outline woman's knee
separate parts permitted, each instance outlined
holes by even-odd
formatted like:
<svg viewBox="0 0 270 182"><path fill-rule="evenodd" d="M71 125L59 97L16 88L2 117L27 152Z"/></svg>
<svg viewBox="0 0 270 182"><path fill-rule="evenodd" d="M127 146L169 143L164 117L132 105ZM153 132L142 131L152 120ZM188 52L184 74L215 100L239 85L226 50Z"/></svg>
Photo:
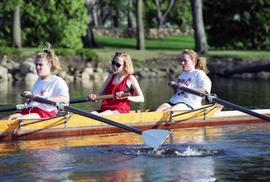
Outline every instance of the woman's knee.
<svg viewBox="0 0 270 182"><path fill-rule="evenodd" d="M168 103L164 103L158 107L156 111L163 111L168 109L171 108L171 104L170 106Z"/></svg>

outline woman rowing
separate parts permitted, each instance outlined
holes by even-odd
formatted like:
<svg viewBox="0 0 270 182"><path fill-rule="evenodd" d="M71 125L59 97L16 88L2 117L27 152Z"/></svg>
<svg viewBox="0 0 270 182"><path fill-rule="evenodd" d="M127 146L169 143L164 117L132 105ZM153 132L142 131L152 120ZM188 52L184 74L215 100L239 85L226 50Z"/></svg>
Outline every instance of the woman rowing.
<svg viewBox="0 0 270 182"><path fill-rule="evenodd" d="M69 103L69 90L67 85L65 81L61 78L54 74L60 69L60 65L58 57L55 55L54 51L50 49L50 44L45 42L45 48L43 52L37 54L35 61L36 71L39 76L32 89L32 92L28 91L24 91L24 95L30 95L42 97L55 102L60 103ZM26 108L15 114L11 115L9 119L33 119L42 118L55 117L57 113L57 108L53 106L36 102L32 99L28 104Z"/></svg>
<svg viewBox="0 0 270 182"><path fill-rule="evenodd" d="M133 74L134 70L131 58L129 54L125 52L116 52L114 57L111 63L113 68L113 73L109 75L105 82L103 84L98 93L99 94L89 94L89 99L93 101L97 100L97 95L104 95L109 94L115 94L115 98L111 99L106 99L102 100L102 104L98 114L109 115L123 113L128 113L130 110L130 102L144 102L144 97L141 89L139 85L137 80ZM122 97L125 92L129 92L132 93L128 96Z"/></svg>
<svg viewBox="0 0 270 182"><path fill-rule="evenodd" d="M188 110L195 109L201 107L202 98L198 96L184 92L179 88L183 87L187 87L206 94L210 93L211 89L211 81L207 75L206 59L203 57L199 57L195 51L186 49L182 53L180 56L180 60L183 71L181 75L177 79L176 81L170 81L169 84L171 86L175 89L175 93L167 103L164 103L158 107L157 111L170 110Z"/></svg>

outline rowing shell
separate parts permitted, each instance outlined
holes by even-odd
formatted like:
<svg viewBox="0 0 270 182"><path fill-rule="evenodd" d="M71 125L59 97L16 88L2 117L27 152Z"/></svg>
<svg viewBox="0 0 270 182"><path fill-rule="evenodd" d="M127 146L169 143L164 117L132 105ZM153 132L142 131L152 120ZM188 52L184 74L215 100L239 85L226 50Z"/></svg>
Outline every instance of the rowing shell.
<svg viewBox="0 0 270 182"><path fill-rule="evenodd" d="M195 110L190 111L172 112L168 111L152 112L133 112L126 114L117 114L110 116L106 116L108 119L132 126L142 130L155 129L171 129L182 128L197 127L221 125L236 124L241 124L260 123L264 122L263 120L237 112L227 111L221 111L222 106L218 104L207 105ZM90 118L75 114L72 114L44 120L0 120L0 141L21 140L43 139L60 137L73 136L93 135L100 134L121 133L126 131L120 128L114 127ZM269 114L270 110L259 111L262 112L266 112L263 114Z"/></svg>

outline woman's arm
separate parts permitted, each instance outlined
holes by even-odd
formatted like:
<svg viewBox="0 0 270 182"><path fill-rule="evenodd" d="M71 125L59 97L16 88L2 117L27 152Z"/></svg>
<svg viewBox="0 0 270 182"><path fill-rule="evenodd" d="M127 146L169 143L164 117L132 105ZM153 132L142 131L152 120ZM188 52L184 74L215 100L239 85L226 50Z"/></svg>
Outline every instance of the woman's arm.
<svg viewBox="0 0 270 182"><path fill-rule="evenodd" d="M69 98L65 96L56 96L52 97L48 97L47 99L58 103L68 103L69 102Z"/></svg>
<svg viewBox="0 0 270 182"><path fill-rule="evenodd" d="M112 74L110 74L105 81L99 90L97 94L92 94L91 92L88 96L88 99L94 101L96 101L97 96L102 95L104 93L105 89L107 86L112 76Z"/></svg>
<svg viewBox="0 0 270 182"><path fill-rule="evenodd" d="M129 78L127 83L130 88L131 86L134 91L135 95L133 96L128 96L127 99L133 102L144 102L144 96L141 89L139 84L137 80L134 75L131 75Z"/></svg>
<svg viewBox="0 0 270 182"><path fill-rule="evenodd" d="M97 94L98 95L102 95L104 93L105 89L107 86L109 82L110 81L113 74L110 74L105 81L99 90Z"/></svg>

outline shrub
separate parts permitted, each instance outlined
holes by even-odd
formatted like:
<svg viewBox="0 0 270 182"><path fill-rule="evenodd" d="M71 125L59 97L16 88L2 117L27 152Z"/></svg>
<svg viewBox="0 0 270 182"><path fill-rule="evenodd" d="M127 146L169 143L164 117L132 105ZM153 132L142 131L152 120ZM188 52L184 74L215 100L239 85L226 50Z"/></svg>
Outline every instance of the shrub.
<svg viewBox="0 0 270 182"><path fill-rule="evenodd" d="M92 50L88 49L78 49L76 52L77 55L79 55L83 56L87 58L87 60L92 61L98 61L96 62L100 61L100 57Z"/></svg>

